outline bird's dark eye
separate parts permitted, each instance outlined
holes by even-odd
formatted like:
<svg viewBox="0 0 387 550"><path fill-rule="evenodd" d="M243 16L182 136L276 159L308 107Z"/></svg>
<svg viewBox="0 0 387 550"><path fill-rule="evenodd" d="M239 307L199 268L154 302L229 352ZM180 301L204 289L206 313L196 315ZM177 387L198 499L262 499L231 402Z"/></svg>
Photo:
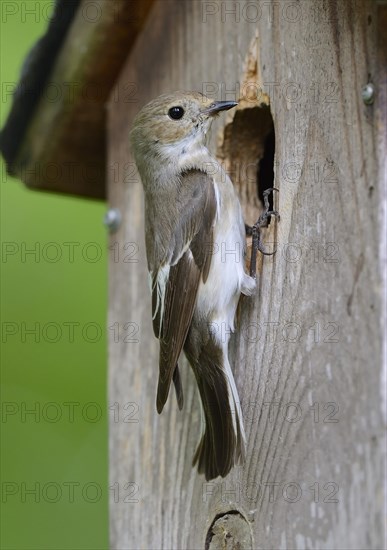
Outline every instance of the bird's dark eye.
<svg viewBox="0 0 387 550"><path fill-rule="evenodd" d="M169 117L174 120L178 120L182 118L184 114L184 110L183 107L179 106L175 106L171 108L170 108L168 112Z"/></svg>

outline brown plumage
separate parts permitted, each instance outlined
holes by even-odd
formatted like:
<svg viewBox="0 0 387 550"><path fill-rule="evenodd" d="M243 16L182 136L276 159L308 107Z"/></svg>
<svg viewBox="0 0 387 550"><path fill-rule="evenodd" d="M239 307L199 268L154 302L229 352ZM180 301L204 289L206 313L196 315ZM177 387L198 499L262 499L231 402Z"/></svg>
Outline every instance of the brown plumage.
<svg viewBox="0 0 387 550"><path fill-rule="evenodd" d="M205 137L213 116L221 110L235 106L234 102L215 102L197 93L176 93L159 97L143 108L135 119L131 135L132 146L145 193L145 232L148 266L151 278L153 326L154 332L160 343L159 378L156 403L160 414L169 396L170 385L173 380L179 407L183 407L183 391L178 364L179 355L184 351L195 374L205 415L205 429L194 458L199 470L208 479L227 475L232 467L244 458L245 443L241 408L228 358L228 339L233 327L235 312L241 292L250 295L256 283L244 272L245 237L240 205L230 180L205 146ZM234 255L223 257L220 252L224 244L227 249L235 249ZM219 334L219 327L225 328L225 334Z"/></svg>

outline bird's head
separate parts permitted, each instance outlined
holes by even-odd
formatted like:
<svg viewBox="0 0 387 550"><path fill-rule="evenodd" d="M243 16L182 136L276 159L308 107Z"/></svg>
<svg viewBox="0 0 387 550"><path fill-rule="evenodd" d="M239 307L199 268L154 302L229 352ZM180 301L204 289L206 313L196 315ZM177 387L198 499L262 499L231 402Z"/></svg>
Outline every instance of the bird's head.
<svg viewBox="0 0 387 550"><path fill-rule="evenodd" d="M134 119L133 125L130 135L132 147L137 161L139 154L155 154L162 157L170 155L175 151L177 155L188 150L193 147L204 144L206 135L213 119L220 111L230 109L238 104L234 101L215 101L197 92L174 92L176 93L162 95L144 106Z"/></svg>

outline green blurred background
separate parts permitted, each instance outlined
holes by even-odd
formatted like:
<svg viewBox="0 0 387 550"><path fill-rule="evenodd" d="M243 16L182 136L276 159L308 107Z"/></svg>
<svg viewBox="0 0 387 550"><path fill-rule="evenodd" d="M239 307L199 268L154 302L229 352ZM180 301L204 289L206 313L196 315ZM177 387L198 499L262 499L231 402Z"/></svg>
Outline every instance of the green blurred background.
<svg viewBox="0 0 387 550"><path fill-rule="evenodd" d="M106 259L107 237L102 221L107 204L28 190L20 182L7 176L2 161L1 205L2 274L1 279L1 397L2 401L1 430L1 549L99 549L108 548L107 473L106 362L106 318L107 300ZM17 83L23 61L30 47L45 30L53 2L49 0L13 0L15 15L6 15L2 8L0 54L2 86L1 121L2 126L10 107L10 99L4 96L4 84ZM74 243L74 259L69 252L69 242ZM26 253L32 249L36 254Z"/></svg>

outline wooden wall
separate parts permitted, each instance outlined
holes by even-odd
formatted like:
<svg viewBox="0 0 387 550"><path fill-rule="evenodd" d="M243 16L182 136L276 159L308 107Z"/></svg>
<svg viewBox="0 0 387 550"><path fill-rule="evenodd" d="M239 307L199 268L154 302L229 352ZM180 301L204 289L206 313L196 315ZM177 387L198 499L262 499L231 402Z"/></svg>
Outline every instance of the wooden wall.
<svg viewBox="0 0 387 550"><path fill-rule="evenodd" d="M383 314L382 215L385 111L377 94L374 105L364 105L360 92L370 76L378 88L383 50L377 42L378 4L373 1L317 1L245 2L158 0L155 4L110 97L108 123L108 184L110 205L122 210L123 224L110 241L109 383L110 423L110 507L111 547L116 549L291 548L329 549L381 548L383 544L383 457L385 437L382 416L382 318ZM235 468L228 477L208 483L190 466L200 433L199 397L191 370L183 365L185 408L179 412L173 395L161 416L156 414L155 403L158 368L158 346L152 332L143 230L142 191L130 152L128 134L134 116L143 104L163 92L192 88L220 99L245 98L239 110L218 119L209 144L229 168L238 164L229 147L224 147L225 130L243 132L233 117L262 103L270 104L275 130L275 185L280 190L275 200L282 217L279 224L272 223L265 236L269 248L277 240L278 253L260 262L256 296L243 302L239 328L232 342L231 356L244 413L248 440L247 459L244 467ZM254 136L244 141L253 153L241 155L235 179L247 213L260 210L251 180L243 182L244 163L258 162L264 153L265 130L254 117L244 116ZM249 97L254 87L263 89L258 98Z"/></svg>

